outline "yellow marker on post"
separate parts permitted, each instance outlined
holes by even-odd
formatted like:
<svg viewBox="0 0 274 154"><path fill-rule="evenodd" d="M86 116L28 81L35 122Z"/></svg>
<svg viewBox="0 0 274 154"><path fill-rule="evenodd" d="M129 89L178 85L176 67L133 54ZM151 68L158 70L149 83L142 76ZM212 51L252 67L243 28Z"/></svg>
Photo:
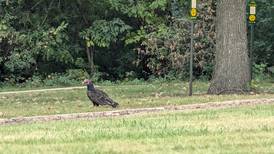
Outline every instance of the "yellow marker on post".
<svg viewBox="0 0 274 154"><path fill-rule="evenodd" d="M192 8L191 11L191 17L196 17L197 15L197 9L196 8Z"/></svg>
<svg viewBox="0 0 274 154"><path fill-rule="evenodd" d="M249 5L250 6L249 17L249 21L251 24L255 23L256 19L256 5L255 1L251 1Z"/></svg>
<svg viewBox="0 0 274 154"><path fill-rule="evenodd" d="M197 4L196 0L191 0L191 6L190 15L191 19L196 19L197 15Z"/></svg>
<svg viewBox="0 0 274 154"><path fill-rule="evenodd" d="M253 65L253 54L254 38L254 28L256 20L256 5L255 0L251 0L249 4L250 9L249 10L249 17L248 17L250 25L250 41L249 45L250 43L249 51L250 67L250 85L251 85L253 77L252 69Z"/></svg>
<svg viewBox="0 0 274 154"><path fill-rule="evenodd" d="M256 19L256 16L254 15L250 15L249 18L250 23L255 23Z"/></svg>

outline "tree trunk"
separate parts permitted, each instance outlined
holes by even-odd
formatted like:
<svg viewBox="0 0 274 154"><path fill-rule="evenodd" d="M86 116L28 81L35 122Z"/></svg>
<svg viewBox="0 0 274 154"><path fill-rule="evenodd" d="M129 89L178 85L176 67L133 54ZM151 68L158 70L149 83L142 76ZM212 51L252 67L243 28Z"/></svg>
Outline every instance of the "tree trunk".
<svg viewBox="0 0 274 154"><path fill-rule="evenodd" d="M86 49L86 51L89 63L90 69L90 75L93 75L95 66L94 65L94 53L92 49L93 48L91 48L87 46Z"/></svg>
<svg viewBox="0 0 274 154"><path fill-rule="evenodd" d="M217 21L216 34L217 32L215 65L213 77L211 84L209 88L208 93L212 94L231 93L236 93L243 92L248 90L248 84L250 80L249 58L248 55L247 29L246 20L246 0L219 0L217 4Z"/></svg>

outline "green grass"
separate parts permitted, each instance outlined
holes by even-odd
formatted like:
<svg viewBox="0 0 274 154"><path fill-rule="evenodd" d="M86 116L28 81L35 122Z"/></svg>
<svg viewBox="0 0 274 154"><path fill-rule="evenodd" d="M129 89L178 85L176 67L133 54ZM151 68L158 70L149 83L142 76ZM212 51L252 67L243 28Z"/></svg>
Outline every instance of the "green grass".
<svg viewBox="0 0 274 154"><path fill-rule="evenodd" d="M221 95L217 96L211 95L201 95L201 93L206 93L209 84L205 82L194 82L194 97L190 97L186 96L188 83L171 82L169 83L138 84L133 85L123 84L113 84L99 87L108 93L112 98L120 103L120 107L118 109L132 108L151 107L167 105L178 105L198 103L203 103L215 101L219 101L240 99L263 98L273 98L274 94L243 95ZM93 107L86 96L86 89L79 89L77 90L73 90L55 91L14 94L0 95L0 118L7 118L21 116L45 115L52 114L73 113L82 112L113 110L108 107ZM274 92L274 84L265 84L264 87L266 87Z"/></svg>
<svg viewBox="0 0 274 154"><path fill-rule="evenodd" d="M214 154L219 153L229 153L233 154L238 153L273 153L274 149L274 105L268 105L269 106L244 107L236 109L208 110L200 111L178 112L138 115L140 116L135 116L111 118L101 118L92 120L70 121L5 126L0 126L0 153L63 153L69 154L86 153L120 153L124 154L145 153L165 154L188 153L210 153Z"/></svg>

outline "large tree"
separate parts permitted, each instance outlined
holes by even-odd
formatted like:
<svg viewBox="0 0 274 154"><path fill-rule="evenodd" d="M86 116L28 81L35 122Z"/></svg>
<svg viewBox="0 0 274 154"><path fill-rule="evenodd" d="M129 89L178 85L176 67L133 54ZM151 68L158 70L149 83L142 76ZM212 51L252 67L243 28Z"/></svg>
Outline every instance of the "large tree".
<svg viewBox="0 0 274 154"><path fill-rule="evenodd" d="M250 80L250 71L249 66L248 47L247 34L246 11L246 0L219 0L217 4L217 24L216 31L217 35L216 44L216 50L215 65L213 77L208 93L212 94L231 93L242 92L248 90L248 84Z"/></svg>

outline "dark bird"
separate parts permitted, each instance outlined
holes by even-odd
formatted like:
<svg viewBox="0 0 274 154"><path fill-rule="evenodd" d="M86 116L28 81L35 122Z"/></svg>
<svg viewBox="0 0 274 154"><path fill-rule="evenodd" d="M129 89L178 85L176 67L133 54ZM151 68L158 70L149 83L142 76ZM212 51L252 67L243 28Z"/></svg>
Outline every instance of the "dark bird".
<svg viewBox="0 0 274 154"><path fill-rule="evenodd" d="M85 79L83 83L84 84L87 86L87 95L89 99L90 99L94 106L104 105L108 105L114 107L112 108L116 108L119 104L111 99L104 91L97 89L96 90L91 80Z"/></svg>

